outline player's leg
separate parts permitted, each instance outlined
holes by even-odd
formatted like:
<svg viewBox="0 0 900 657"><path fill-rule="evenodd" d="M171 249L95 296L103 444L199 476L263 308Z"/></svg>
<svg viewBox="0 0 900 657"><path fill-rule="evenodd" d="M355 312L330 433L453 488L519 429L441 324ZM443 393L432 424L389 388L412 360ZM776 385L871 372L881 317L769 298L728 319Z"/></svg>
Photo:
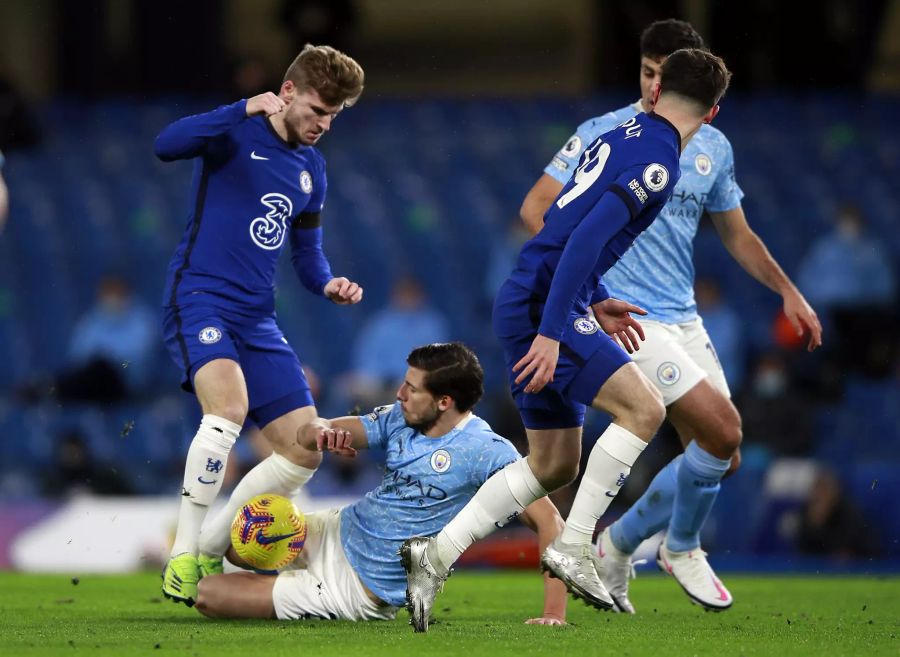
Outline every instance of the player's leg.
<svg viewBox="0 0 900 657"><path fill-rule="evenodd" d="M415 632L426 632L434 600L449 575L451 566L470 545L516 518L526 507L549 492L545 485L555 489L571 482L577 474L580 451L583 410L574 415L570 421L560 420L564 424L575 425L565 429L534 429L527 426L535 423L532 416L525 417L529 446L529 456L514 462L490 476L459 513L433 538L415 537L405 542L400 551L401 561L407 573L407 605ZM561 422L552 417L547 420L554 423Z"/></svg>
<svg viewBox="0 0 900 657"><path fill-rule="evenodd" d="M196 586L200 575L197 557L199 538L202 524L221 487L226 462L231 449L238 436L247 411L247 391L241 368L237 362L229 358L216 358L201 365L194 376L193 385L203 412L203 418L189 448L186 460L177 530L170 557L163 572L163 593L168 597L191 605L196 598Z"/></svg>
<svg viewBox="0 0 900 657"><path fill-rule="evenodd" d="M274 449L273 454L261 461L238 482L225 505L205 526L200 537L201 565L204 575L221 570L222 558L230 544L230 529L235 513L248 500L257 495L271 493L291 497L312 478L322 459L322 454L307 450L296 444L297 429L317 417L315 407L304 406L290 411L265 425L262 432Z"/></svg>
<svg viewBox="0 0 900 657"><path fill-rule="evenodd" d="M310 479L321 461L321 454L307 450L296 444L297 430L316 417L311 391L298 358L271 317L263 321L239 327L241 339L239 352L245 375L250 402L249 416L259 427L273 449L273 454L259 463L240 480L224 507L205 527L200 539L201 563L205 570L216 572L221 566L221 559L229 544L231 523L238 508L255 495L273 493L291 497Z"/></svg>
<svg viewBox="0 0 900 657"><path fill-rule="evenodd" d="M277 577L252 573L231 573L203 577L198 586L197 610L206 616L217 618L275 618L275 610L273 600L273 590Z"/></svg>
<svg viewBox="0 0 900 657"><path fill-rule="evenodd" d="M717 610L727 609L733 604L732 596L714 573L700 547L699 533L711 510L719 491L721 479L730 468L732 457L740 445L741 435L739 415L730 400L705 380L672 406L670 415L686 434L695 436L686 448L676 475L676 490L666 538L660 548L657 561L661 569L673 575L692 600L708 609Z"/></svg>

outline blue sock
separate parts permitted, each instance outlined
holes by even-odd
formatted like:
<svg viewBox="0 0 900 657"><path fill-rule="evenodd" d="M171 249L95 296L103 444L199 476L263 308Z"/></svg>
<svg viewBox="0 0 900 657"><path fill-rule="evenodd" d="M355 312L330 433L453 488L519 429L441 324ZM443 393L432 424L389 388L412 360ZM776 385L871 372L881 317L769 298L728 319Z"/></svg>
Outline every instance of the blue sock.
<svg viewBox="0 0 900 657"><path fill-rule="evenodd" d="M684 455L680 455L658 472L641 498L617 521L610 528L610 538L615 546L624 553L634 553L642 542L667 526L670 520L677 487L677 474Z"/></svg>
<svg viewBox="0 0 900 657"><path fill-rule="evenodd" d="M721 479L729 468L730 459L720 459L700 448L694 440L687 447L677 478L677 488L666 543L669 549L676 552L685 552L699 547L700 543L699 533L709 514L719 491Z"/></svg>

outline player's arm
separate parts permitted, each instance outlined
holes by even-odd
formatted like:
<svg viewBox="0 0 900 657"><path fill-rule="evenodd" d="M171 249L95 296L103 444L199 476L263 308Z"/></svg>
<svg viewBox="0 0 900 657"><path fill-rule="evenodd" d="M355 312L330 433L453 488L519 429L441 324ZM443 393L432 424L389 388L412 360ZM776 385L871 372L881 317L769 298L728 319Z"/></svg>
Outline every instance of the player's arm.
<svg viewBox="0 0 900 657"><path fill-rule="evenodd" d="M535 235L540 231L544 223L544 215L565 185L545 172L536 182L527 194L520 208L520 217L530 234Z"/></svg>
<svg viewBox="0 0 900 657"><path fill-rule="evenodd" d="M184 117L167 126L157 137L154 143L154 151L159 160L166 161L194 158L204 153L210 140L220 136L248 117L258 114L270 116L284 110L285 102L270 91L252 98L220 107L210 112Z"/></svg>
<svg viewBox="0 0 900 657"><path fill-rule="evenodd" d="M596 266L602 250L612 237L628 224L632 216L632 210L618 193L626 194L614 185L610 190L602 194L597 202L571 234L555 271L537 335L529 351L512 369L518 373L516 384L520 383L533 373L531 379L525 388L525 393L536 393L552 380L558 358L559 345L572 302L580 288Z"/></svg>
<svg viewBox="0 0 900 657"><path fill-rule="evenodd" d="M304 425L298 430L297 441L301 446L311 451L330 451L342 456L354 457L358 449L364 449L368 447L368 437L366 429L358 416L346 416L333 419L317 418Z"/></svg>
<svg viewBox="0 0 900 657"><path fill-rule="evenodd" d="M777 293L783 298L785 314L800 336L805 331L809 331L808 351L812 351L822 344L822 328L816 313L776 261L758 235L749 227L742 207L738 206L729 210L709 213L713 223L724 245L732 256L751 276Z"/></svg>
<svg viewBox="0 0 900 657"><path fill-rule="evenodd" d="M362 300L363 292L362 287L346 278L334 276L322 247L323 237L320 212L301 212L294 221L290 236L292 251L291 257L293 266L304 287L314 294L327 297L336 304L355 304Z"/></svg>
<svg viewBox="0 0 900 657"><path fill-rule="evenodd" d="M565 524L554 504L547 496L534 502L526 508L520 518L525 524L537 533L539 548L541 554L561 532ZM565 619L567 599L567 589L560 579L550 577L548 573L544 573L544 605L541 617L527 620L527 624L561 625L566 623Z"/></svg>

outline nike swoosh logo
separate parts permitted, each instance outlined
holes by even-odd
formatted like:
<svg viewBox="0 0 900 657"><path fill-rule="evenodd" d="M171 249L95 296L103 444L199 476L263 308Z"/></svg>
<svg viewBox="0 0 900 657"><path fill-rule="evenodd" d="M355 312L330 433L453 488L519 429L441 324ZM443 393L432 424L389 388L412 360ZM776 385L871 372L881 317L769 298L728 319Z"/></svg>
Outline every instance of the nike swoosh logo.
<svg viewBox="0 0 900 657"><path fill-rule="evenodd" d="M208 485L212 484L216 484L217 480L212 480L208 481L203 479L202 477L198 477L197 479L200 483Z"/></svg>
<svg viewBox="0 0 900 657"><path fill-rule="evenodd" d="M616 494L615 494L610 491L606 491L606 496L612 498L616 497Z"/></svg>
<svg viewBox="0 0 900 657"><path fill-rule="evenodd" d="M262 545L267 545L291 538L299 534L299 531L295 531L291 533L268 536L262 533L258 533L256 537L258 543Z"/></svg>
<svg viewBox="0 0 900 657"><path fill-rule="evenodd" d="M261 156L256 154L255 151L252 151L250 157L251 155L251 159L256 160L269 160L269 158L267 157Z"/></svg>
<svg viewBox="0 0 900 657"><path fill-rule="evenodd" d="M712 580L715 587L720 594L718 599L722 601L728 601L729 597L723 586L721 584L714 576Z"/></svg>

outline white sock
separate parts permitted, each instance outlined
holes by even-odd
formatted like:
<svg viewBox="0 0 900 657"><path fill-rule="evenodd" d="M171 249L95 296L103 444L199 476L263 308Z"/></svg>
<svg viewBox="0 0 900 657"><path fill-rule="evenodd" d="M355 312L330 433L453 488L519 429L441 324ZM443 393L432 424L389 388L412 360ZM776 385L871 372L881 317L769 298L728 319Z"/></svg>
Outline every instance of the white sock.
<svg viewBox="0 0 900 657"><path fill-rule="evenodd" d="M437 536L433 545L437 554L429 554L430 562L438 569L448 569L471 544L514 519L529 505L547 494L534 475L525 457L498 471L483 484L469 503L457 514Z"/></svg>
<svg viewBox="0 0 900 657"><path fill-rule="evenodd" d="M200 534L199 550L205 554L223 556L230 545L230 528L237 510L254 496L266 493L273 493L290 497L309 481L316 470L297 465L280 455L273 453L248 472L236 486L224 508L214 516Z"/></svg>
<svg viewBox="0 0 900 657"><path fill-rule="evenodd" d="M181 505L177 530L171 554L175 555L187 552L196 554L201 526L210 505L215 499L221 487L228 455L239 434L241 427L226 419L206 413L202 418L199 429L190 446L186 460Z"/></svg>
<svg viewBox="0 0 900 657"><path fill-rule="evenodd" d="M592 450L581 482L561 536L562 542L574 545L589 544L598 520L603 514L624 483L635 461L648 444L629 431L618 425L612 423L596 442Z"/></svg>

